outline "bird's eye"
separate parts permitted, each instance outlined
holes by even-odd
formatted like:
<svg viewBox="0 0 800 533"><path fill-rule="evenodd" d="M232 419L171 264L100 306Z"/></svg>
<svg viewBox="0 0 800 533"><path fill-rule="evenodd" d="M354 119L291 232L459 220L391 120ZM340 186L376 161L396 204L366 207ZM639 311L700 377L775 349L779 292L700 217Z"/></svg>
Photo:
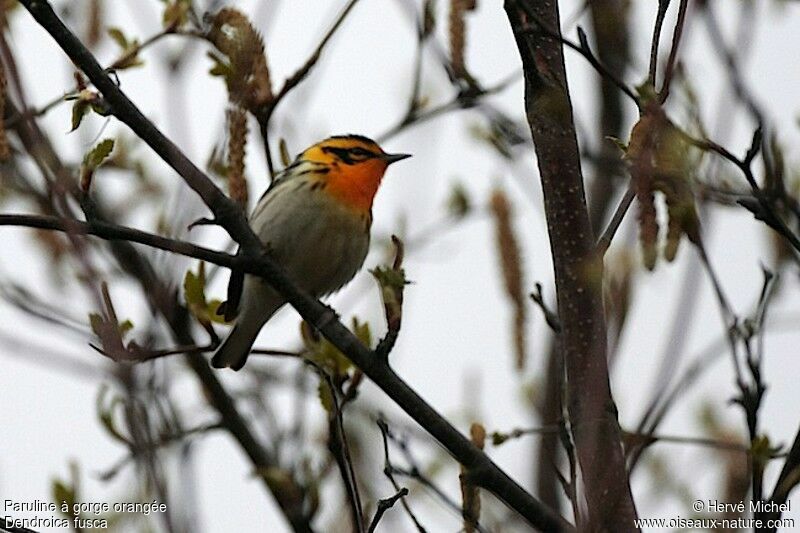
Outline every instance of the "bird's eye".
<svg viewBox="0 0 800 533"><path fill-rule="evenodd" d="M366 158L373 157L374 155L373 153L361 147L356 147L349 150L350 154L356 156Z"/></svg>

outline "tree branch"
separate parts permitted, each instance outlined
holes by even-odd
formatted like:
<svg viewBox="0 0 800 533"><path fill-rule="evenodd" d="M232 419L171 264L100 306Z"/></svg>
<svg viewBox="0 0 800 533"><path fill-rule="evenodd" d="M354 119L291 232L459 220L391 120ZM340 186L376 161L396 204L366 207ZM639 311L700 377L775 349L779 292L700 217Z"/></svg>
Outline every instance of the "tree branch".
<svg viewBox="0 0 800 533"><path fill-rule="evenodd" d="M636 514L625 467L616 409L610 390L606 353L606 329L601 290L602 264L594 252L594 243L585 200L579 153L565 68L561 39L542 28L560 28L557 2L550 0L506 0L505 7L520 54L525 75L525 106L536 152L544 197L544 204L554 265L560 326L560 343L567 371L568 410L588 506L588 524L578 524L584 530L634 531ZM528 20L540 20L532 30L525 30Z"/></svg>
<svg viewBox="0 0 800 533"><path fill-rule="evenodd" d="M771 496L770 502L778 506L784 505L787 502L789 494L800 482L800 428L796 435L792 446L785 461ZM766 514L765 519L776 521L781 517L782 513L780 511ZM778 529L774 526L765 530L769 533L775 532Z"/></svg>

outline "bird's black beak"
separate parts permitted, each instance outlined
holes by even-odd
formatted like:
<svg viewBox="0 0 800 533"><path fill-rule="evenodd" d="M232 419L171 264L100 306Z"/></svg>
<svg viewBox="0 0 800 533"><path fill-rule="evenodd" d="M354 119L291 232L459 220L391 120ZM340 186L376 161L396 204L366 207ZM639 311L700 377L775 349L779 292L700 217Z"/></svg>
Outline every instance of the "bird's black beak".
<svg viewBox="0 0 800 533"><path fill-rule="evenodd" d="M404 159L411 157L411 154L404 154L385 154L381 157L388 163L386 164L391 164Z"/></svg>

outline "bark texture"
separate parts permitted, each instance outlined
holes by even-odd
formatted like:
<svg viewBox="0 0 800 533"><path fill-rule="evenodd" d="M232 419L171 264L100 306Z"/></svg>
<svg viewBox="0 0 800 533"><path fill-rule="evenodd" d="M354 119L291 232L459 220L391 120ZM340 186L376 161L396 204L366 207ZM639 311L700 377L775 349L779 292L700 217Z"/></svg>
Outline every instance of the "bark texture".
<svg viewBox="0 0 800 533"><path fill-rule="evenodd" d="M546 216L554 266L561 334L561 348L567 371L568 411L589 514L579 523L579 529L595 531L636 531L634 520L636 514L624 462L616 408L611 395L606 357L606 328L602 300L602 263L594 254L594 240L586 203L578 148L561 42L547 35L559 31L558 3L554 0L507 0L505 6L521 56L525 78L525 108L536 151L543 190Z"/></svg>

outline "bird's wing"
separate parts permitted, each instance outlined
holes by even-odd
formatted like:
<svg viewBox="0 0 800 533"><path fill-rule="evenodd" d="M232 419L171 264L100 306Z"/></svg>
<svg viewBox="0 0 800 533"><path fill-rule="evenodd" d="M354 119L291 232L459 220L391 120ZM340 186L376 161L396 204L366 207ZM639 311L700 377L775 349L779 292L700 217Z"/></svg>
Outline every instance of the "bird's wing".
<svg viewBox="0 0 800 533"><path fill-rule="evenodd" d="M241 298L244 279L244 272L240 270L232 270L231 273L227 290L227 300L221 303L216 312L219 315L223 316L225 320L229 322L236 318Z"/></svg>

